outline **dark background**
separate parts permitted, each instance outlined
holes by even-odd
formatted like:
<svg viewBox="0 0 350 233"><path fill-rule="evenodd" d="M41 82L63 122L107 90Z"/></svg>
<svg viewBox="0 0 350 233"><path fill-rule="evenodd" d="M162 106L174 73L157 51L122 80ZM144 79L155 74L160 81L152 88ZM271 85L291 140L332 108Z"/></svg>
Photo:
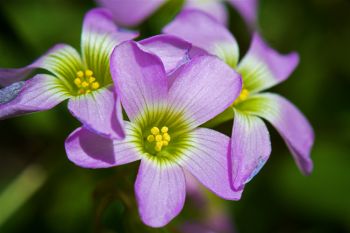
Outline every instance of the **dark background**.
<svg viewBox="0 0 350 233"><path fill-rule="evenodd" d="M260 0L259 22L261 34L272 46L282 52L298 51L301 58L300 65L288 80L272 90L285 96L297 105L310 120L315 130L316 141L312 154L314 162L314 172L308 177L301 175L280 136L271 128L273 151L270 159L263 169L246 188L242 200L238 202L216 200L227 207L238 233L341 233L350 232L350 94L350 0ZM0 233L45 232L60 233L93 232L170 232L189 217L195 218L199 211L186 208L176 220L165 229L157 230L143 227L138 219L133 194L133 181L136 174L137 163L116 168L101 170L87 170L74 166L66 157L63 145L65 137L80 125L68 112L64 103L53 110L7 120L0 122ZM56 43L63 42L79 48L82 19L86 11L95 6L92 1L66 0L14 0L0 2L0 67L19 67L29 64ZM144 36L159 33L161 28L176 11L176 7L163 7L157 14L139 27ZM243 55L249 46L251 34L237 12L230 8L230 28L238 40ZM232 122L218 127L229 134Z"/></svg>

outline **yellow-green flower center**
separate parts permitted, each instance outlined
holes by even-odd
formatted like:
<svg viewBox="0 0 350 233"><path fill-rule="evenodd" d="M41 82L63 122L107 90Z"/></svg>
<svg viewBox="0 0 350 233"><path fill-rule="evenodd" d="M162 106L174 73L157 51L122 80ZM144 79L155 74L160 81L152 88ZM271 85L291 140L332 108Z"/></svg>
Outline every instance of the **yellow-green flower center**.
<svg viewBox="0 0 350 233"><path fill-rule="evenodd" d="M233 106L238 104L244 101L248 98L249 94L249 91L245 88L243 87L241 91L239 96L238 97L234 102L232 105Z"/></svg>
<svg viewBox="0 0 350 233"><path fill-rule="evenodd" d="M170 141L171 141L171 138L168 132L168 127L164 126L160 129L157 127L152 127L150 131L150 133L147 137L147 142L152 145L154 149L156 152L160 152L164 146L165 147L168 146Z"/></svg>
<svg viewBox="0 0 350 233"><path fill-rule="evenodd" d="M86 72L81 71L81 70L76 73L76 78L74 79L74 83L78 89L77 92L78 95L91 93L89 92L99 89L100 85L100 84L93 75L94 73L90 70L88 69L84 71Z"/></svg>

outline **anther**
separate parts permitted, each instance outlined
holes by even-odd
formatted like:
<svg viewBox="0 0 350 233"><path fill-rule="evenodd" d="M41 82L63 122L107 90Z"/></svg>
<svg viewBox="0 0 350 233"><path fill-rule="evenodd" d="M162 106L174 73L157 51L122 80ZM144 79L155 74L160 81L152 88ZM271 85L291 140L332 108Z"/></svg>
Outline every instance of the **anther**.
<svg viewBox="0 0 350 233"><path fill-rule="evenodd" d="M76 78L74 81L75 84L79 87L81 84L81 79L80 78Z"/></svg>
<svg viewBox="0 0 350 233"><path fill-rule="evenodd" d="M100 86L98 82L93 82L95 83L92 83L91 87L94 89L98 89Z"/></svg>
<svg viewBox="0 0 350 233"><path fill-rule="evenodd" d="M170 135L168 133L164 133L162 137L164 140L169 142L171 139Z"/></svg>
<svg viewBox="0 0 350 233"><path fill-rule="evenodd" d="M77 73L77 77L82 78L84 77L84 75L83 71L78 71Z"/></svg>
<svg viewBox="0 0 350 233"><path fill-rule="evenodd" d="M155 139L157 142L161 142L163 138L162 135L158 135L160 134L156 135Z"/></svg>
<svg viewBox="0 0 350 233"><path fill-rule="evenodd" d="M167 133L168 131L168 127L164 126L161 128L161 132L163 133Z"/></svg>
<svg viewBox="0 0 350 233"><path fill-rule="evenodd" d="M85 88L89 86L89 83L85 81L81 83L82 87Z"/></svg>
<svg viewBox="0 0 350 233"><path fill-rule="evenodd" d="M155 139L154 135L149 135L147 138L148 143L149 142L153 142Z"/></svg>
<svg viewBox="0 0 350 233"><path fill-rule="evenodd" d="M93 73L92 71L88 69L88 70L85 71L85 75L88 77L90 77L94 74Z"/></svg>
<svg viewBox="0 0 350 233"><path fill-rule="evenodd" d="M158 127L154 127L151 129L151 133L154 135L160 134L159 133L159 128Z"/></svg>

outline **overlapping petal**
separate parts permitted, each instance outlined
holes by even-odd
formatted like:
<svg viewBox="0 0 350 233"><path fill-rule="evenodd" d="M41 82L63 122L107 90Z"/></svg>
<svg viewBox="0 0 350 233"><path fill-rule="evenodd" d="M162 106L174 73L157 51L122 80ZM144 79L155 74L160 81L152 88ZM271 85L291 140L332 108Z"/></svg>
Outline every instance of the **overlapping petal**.
<svg viewBox="0 0 350 233"><path fill-rule="evenodd" d="M252 92L258 92L264 90L273 86L287 79L297 66L299 62L299 57L297 53L293 52L286 55L279 54L278 52L269 47L256 32L253 37L250 49L249 50L238 66L238 71L242 76L245 88Z"/></svg>
<svg viewBox="0 0 350 233"><path fill-rule="evenodd" d="M204 123L223 111L232 104L241 91L241 85L242 85L240 76L226 64L219 59L213 56L202 56L191 59L191 61L180 68L172 82L169 92L169 106L178 112L183 112L189 124L190 128L194 128Z"/></svg>
<svg viewBox="0 0 350 233"><path fill-rule="evenodd" d="M255 28L255 27L257 23L257 19L258 15L257 11L258 5L258 0L226 0L233 5L235 9L239 12L246 22L251 28Z"/></svg>
<svg viewBox="0 0 350 233"><path fill-rule="evenodd" d="M205 12L210 15L214 18L219 22L225 25L227 24L228 14L227 10L222 0L213 0L209 1L197 0L187 0L186 2L185 9L198 9Z"/></svg>
<svg viewBox="0 0 350 233"><path fill-rule="evenodd" d="M310 174L314 165L310 157L310 152L314 142L314 133L310 124L303 114L288 100L276 94L266 93L254 96L241 104L240 109L262 117L271 123L277 130L285 141L301 171L305 174Z"/></svg>
<svg viewBox="0 0 350 233"><path fill-rule="evenodd" d="M183 167L193 175L205 186L217 195L225 199L234 200L239 200L241 196L242 191L235 192L231 189L230 182L230 175L228 167L229 148L230 144L230 138L220 133L210 129L199 128L192 131L189 136L191 139L190 146L184 152L180 162Z"/></svg>
<svg viewBox="0 0 350 233"><path fill-rule="evenodd" d="M158 35L138 42L143 45L149 52L153 53L159 57L162 61L165 68L167 74L171 73L179 67L189 61L189 52L192 46L191 44L181 39L171 35Z"/></svg>
<svg viewBox="0 0 350 233"><path fill-rule="evenodd" d="M87 67L84 68L88 69L92 69L98 80L103 83L107 83L111 82L109 72L109 59L114 47L119 44L125 41L135 38L138 34L134 32L128 31L120 31L113 21L111 12L105 9L100 8L96 8L88 12L84 18L82 35L81 40L81 44L82 56L85 63Z"/></svg>
<svg viewBox="0 0 350 233"><path fill-rule="evenodd" d="M128 41L116 47L111 57L111 74L117 89L117 92L121 99L124 108L131 121L138 120L142 121L143 115L146 111L156 113L162 109L167 97L168 89L168 79L167 79L164 67L160 59L156 55L149 53L144 50L136 42Z"/></svg>
<svg viewBox="0 0 350 233"><path fill-rule="evenodd" d="M34 112L47 110L52 108L70 96L64 88L61 82L56 78L50 75L39 74L29 80L11 84L11 85L4 88L0 90L0 119L2 119Z"/></svg>
<svg viewBox="0 0 350 233"><path fill-rule="evenodd" d="M132 143L133 137L132 125L126 123L125 129L126 127L127 137L123 140L116 140L114 141L108 138L102 137L84 128L79 128L72 133L66 140L65 145L66 152L70 161L81 167L88 168L105 168L130 163L140 159L139 152L136 146Z"/></svg>
<svg viewBox="0 0 350 233"><path fill-rule="evenodd" d="M55 75L64 82L67 88L70 88L70 84L65 81L67 77L73 79L77 70L81 69L81 60L80 56L76 50L68 45L62 44L58 44L52 48L45 54L31 64L25 67L16 69L0 69L0 85L6 86L24 79L35 69L40 68L46 69L50 72Z"/></svg>
<svg viewBox="0 0 350 233"><path fill-rule="evenodd" d="M234 190L242 190L245 184L251 180L260 170L267 160L271 152L271 144L268 130L264 122L259 117L241 112L235 109L234 122L231 140L231 155L230 159L232 174L232 185Z"/></svg>
<svg viewBox="0 0 350 233"><path fill-rule="evenodd" d="M192 43L194 46L206 51L210 54L216 55L232 67L235 67L238 61L239 55L239 49L235 39L226 27L207 14L198 10L190 9L183 11L169 24L162 30L166 33L174 35Z"/></svg>
<svg viewBox="0 0 350 233"><path fill-rule="evenodd" d="M144 1L138 0L97 0L102 6L107 8L111 10L113 14L113 17L117 24L124 26L134 26L140 23L149 16L161 6L166 0L148 0Z"/></svg>
<svg viewBox="0 0 350 233"><path fill-rule="evenodd" d="M146 224L153 227L161 227L165 225L178 215L182 209L185 201L186 190L185 179L183 171L181 167L175 164L167 164L167 161L156 161L142 160L136 180L135 187L136 196L139 208L139 211L142 221Z"/></svg>
<svg viewBox="0 0 350 233"><path fill-rule="evenodd" d="M125 136L123 127L122 110L119 98L117 96L112 85L95 91L87 95L81 95L73 97L69 100L68 107L71 113L83 123L85 127L103 136L115 139L120 139Z"/></svg>

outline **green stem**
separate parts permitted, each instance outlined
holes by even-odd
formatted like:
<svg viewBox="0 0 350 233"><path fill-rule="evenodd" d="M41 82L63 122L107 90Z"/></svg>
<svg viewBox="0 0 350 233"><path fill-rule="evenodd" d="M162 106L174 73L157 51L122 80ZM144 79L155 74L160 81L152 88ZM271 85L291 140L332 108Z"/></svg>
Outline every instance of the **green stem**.
<svg viewBox="0 0 350 233"><path fill-rule="evenodd" d="M22 205L26 203L27 200L31 198L36 191L44 184L47 178L47 174L40 165L29 165L26 169L22 171L16 179L5 188L0 195L0 204L1 208L0 215L0 228Z"/></svg>

